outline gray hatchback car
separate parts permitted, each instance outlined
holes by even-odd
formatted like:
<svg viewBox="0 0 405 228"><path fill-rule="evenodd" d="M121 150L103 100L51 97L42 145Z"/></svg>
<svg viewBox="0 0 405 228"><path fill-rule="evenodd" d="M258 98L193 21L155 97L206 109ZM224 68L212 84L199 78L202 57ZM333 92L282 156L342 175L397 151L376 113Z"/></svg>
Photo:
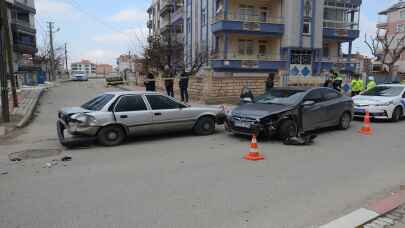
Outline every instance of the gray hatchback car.
<svg viewBox="0 0 405 228"><path fill-rule="evenodd" d="M67 146L72 146L85 141L96 140L103 145L110 146L121 144L127 136L132 135L151 134L175 131L191 130L198 135L207 135L215 133L215 125L223 123L220 117L222 112L221 108L203 107L192 107L182 103L170 97L154 92L108 92L98 95L93 99L79 107L62 108L58 113L57 130L59 139L62 145ZM68 138L66 133L68 133L72 136Z"/></svg>

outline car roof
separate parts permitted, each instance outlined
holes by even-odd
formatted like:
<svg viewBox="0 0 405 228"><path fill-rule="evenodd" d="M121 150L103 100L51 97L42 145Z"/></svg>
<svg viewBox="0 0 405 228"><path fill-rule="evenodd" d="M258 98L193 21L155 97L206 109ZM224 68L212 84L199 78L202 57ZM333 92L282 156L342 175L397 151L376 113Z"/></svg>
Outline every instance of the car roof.
<svg viewBox="0 0 405 228"><path fill-rule="evenodd" d="M282 90L297 91L305 91L316 88L317 87L302 87L296 86L298 87L292 86L288 86L290 87L276 87L272 89L275 90Z"/></svg>
<svg viewBox="0 0 405 228"><path fill-rule="evenodd" d="M379 84L381 85L376 85L378 86L393 87L400 87L405 88L405 84Z"/></svg>
<svg viewBox="0 0 405 228"><path fill-rule="evenodd" d="M126 95L145 95L143 94L148 95L162 95L162 94L157 92L143 91L111 91L109 92L105 92L102 94L109 94L117 96Z"/></svg>

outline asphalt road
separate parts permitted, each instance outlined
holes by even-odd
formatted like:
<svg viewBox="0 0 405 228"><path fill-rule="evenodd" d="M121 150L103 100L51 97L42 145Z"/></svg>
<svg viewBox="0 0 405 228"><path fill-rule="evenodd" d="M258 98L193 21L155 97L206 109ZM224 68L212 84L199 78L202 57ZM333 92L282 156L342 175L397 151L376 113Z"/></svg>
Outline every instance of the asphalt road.
<svg viewBox="0 0 405 228"><path fill-rule="evenodd" d="M66 83L47 92L41 102L38 115L29 127L0 143L0 168L9 174L0 175L0 227L39 228L61 228L84 227L88 228L147 227L203 228L208 227L253 227L280 228L313 227L323 224L362 206L375 197L392 189L405 181L405 121L398 123L373 123L375 134L369 137L356 133L362 123L356 121L348 131L327 131L321 132L314 145L306 147L285 146L279 141L259 142L259 147L267 160L256 162L246 161L240 158L249 150L249 139L227 135L221 126L213 136L199 137L186 133L135 138L128 141L125 145L109 148L96 145L69 151L74 159L64 164L59 163L49 168L43 168L46 163L52 161L55 157L27 160L22 163L12 163L6 160L9 153L35 149L42 150L54 149L56 153L63 149L58 143L55 128L56 112L61 107L81 104L98 92L106 91L101 81Z"/></svg>

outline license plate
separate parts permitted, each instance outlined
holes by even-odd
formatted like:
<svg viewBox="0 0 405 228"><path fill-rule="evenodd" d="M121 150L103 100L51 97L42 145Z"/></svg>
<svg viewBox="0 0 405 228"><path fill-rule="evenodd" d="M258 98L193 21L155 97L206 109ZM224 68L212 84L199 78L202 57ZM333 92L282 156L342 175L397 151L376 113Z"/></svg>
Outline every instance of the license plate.
<svg viewBox="0 0 405 228"><path fill-rule="evenodd" d="M363 109L359 108L355 108L355 112L363 113L366 111Z"/></svg>
<svg viewBox="0 0 405 228"><path fill-rule="evenodd" d="M234 124L236 127L246 128L250 128L251 126L251 124L249 123L239 121L235 121Z"/></svg>

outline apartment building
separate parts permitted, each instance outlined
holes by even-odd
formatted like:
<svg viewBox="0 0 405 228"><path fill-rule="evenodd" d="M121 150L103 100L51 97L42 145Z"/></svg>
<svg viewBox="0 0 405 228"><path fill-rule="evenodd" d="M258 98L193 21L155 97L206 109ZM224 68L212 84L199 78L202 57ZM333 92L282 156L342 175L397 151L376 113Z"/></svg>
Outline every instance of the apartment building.
<svg viewBox="0 0 405 228"><path fill-rule="evenodd" d="M78 71L85 72L88 76L96 74L96 64L95 64L88 60L81 60L80 62L76 62L71 64L71 68L72 72Z"/></svg>
<svg viewBox="0 0 405 228"><path fill-rule="evenodd" d="M14 71L19 74L20 79L23 79L23 82L33 80L37 73L39 67L33 66L33 58L37 52L36 38L35 19L36 11L35 7L34 0L6 0L8 10L8 14L11 32L10 36L11 36L13 52L13 59Z"/></svg>
<svg viewBox="0 0 405 228"><path fill-rule="evenodd" d="M401 39L405 34L405 2L400 1L392 6L385 10L380 12L379 15L382 17L377 25L377 29L382 30L380 34L387 32L390 37L395 35L397 39ZM400 60L396 64L397 69L399 73L405 73L405 53L402 54ZM397 42L394 42L392 47L396 46Z"/></svg>
<svg viewBox="0 0 405 228"><path fill-rule="evenodd" d="M332 69L348 72L353 72L357 67L351 56L352 46L353 41L359 37L359 13L362 0L270 0L266 1L258 0L185 0L182 11L184 51L184 63L187 68L191 68L196 58L202 53L207 53L209 57L207 65L200 73L199 83L204 80L203 84L194 88L203 88L208 91L201 91L200 97L222 97L237 98L240 87L247 84L257 93L263 93L266 79L271 73L279 76L279 80L287 78L290 82L295 78L301 79L305 78L310 79ZM164 20L163 16L159 17L155 14L151 14L150 26L151 34L158 34ZM162 1L154 0L151 12L162 10ZM346 43L348 47L348 53L344 54L341 46Z"/></svg>
<svg viewBox="0 0 405 228"><path fill-rule="evenodd" d="M112 73L113 71L113 66L109 64L97 64L96 67L96 74L101 75L108 75Z"/></svg>

